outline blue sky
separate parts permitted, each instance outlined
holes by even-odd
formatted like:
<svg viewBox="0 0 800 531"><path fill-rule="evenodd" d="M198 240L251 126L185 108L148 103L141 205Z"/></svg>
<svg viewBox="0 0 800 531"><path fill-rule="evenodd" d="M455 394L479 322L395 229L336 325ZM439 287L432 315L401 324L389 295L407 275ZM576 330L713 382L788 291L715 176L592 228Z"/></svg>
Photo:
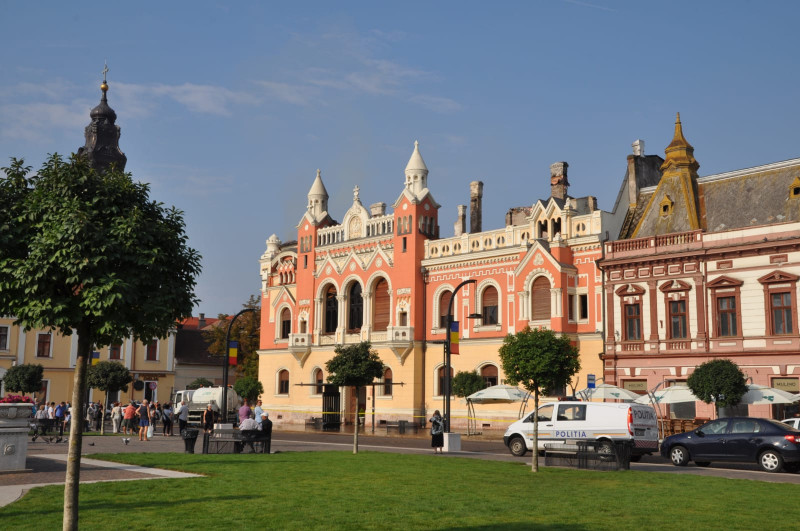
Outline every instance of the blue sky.
<svg viewBox="0 0 800 531"><path fill-rule="evenodd" d="M680 111L685 133L705 175L799 157L800 2L695 2L580 1L474 2L427 2L20 2L0 1L0 158L4 166L13 155L38 168L48 152L71 153L81 146L90 108L97 104L104 59L108 61L109 100L122 129L120 144L134 178L152 184L152 198L184 210L190 242L204 257L197 292L202 301L196 311L208 314L233 313L260 288L258 260L272 232L285 241L293 239L317 168L321 168L334 218L341 219L358 184L363 203L394 202L403 188L403 171L417 138L429 171L429 187L440 204L441 235L452 236L457 204L468 204L469 181L484 180L484 229L503 227L505 211L549 196L549 164L568 161L571 196L597 195L601 209L611 210L634 139L645 139L647 153L661 154L671 139L675 114Z"/></svg>

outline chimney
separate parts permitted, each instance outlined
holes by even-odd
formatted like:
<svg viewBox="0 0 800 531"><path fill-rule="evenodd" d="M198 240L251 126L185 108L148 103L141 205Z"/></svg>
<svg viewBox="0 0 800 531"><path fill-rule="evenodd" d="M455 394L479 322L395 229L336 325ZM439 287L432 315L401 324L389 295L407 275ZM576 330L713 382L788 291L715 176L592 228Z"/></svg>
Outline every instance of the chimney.
<svg viewBox="0 0 800 531"><path fill-rule="evenodd" d="M645 156L645 144L644 140L638 139L632 143L633 155L638 156Z"/></svg>
<svg viewBox="0 0 800 531"><path fill-rule="evenodd" d="M466 215L467 205L457 205L457 220L454 225L454 236L458 237L463 235L466 231Z"/></svg>
<svg viewBox="0 0 800 531"><path fill-rule="evenodd" d="M198 322L198 327L199 329L203 329L206 325L205 314L203 313L199 313Z"/></svg>
<svg viewBox="0 0 800 531"><path fill-rule="evenodd" d="M567 176L568 164L567 162L557 162L550 165L551 179L551 197L562 200L566 199L569 185Z"/></svg>
<svg viewBox="0 0 800 531"><path fill-rule="evenodd" d="M386 207L386 203L382 202L374 203L374 204L370 205L370 209L371 217L376 217L385 215Z"/></svg>
<svg viewBox="0 0 800 531"><path fill-rule="evenodd" d="M470 233L478 233L482 231L482 208L483 182L479 181L474 181L470 183Z"/></svg>

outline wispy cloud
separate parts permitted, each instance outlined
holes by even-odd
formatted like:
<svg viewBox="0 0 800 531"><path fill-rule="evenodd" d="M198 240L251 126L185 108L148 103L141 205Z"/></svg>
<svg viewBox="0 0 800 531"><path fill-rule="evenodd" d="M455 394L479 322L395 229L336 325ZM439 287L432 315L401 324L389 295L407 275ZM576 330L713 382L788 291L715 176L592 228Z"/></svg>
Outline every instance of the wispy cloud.
<svg viewBox="0 0 800 531"><path fill-rule="evenodd" d="M307 106L314 102L320 102L318 91L313 87L295 84L269 81L258 81L254 84L261 87L265 90L266 97L267 95L284 102L302 106Z"/></svg>
<svg viewBox="0 0 800 531"><path fill-rule="evenodd" d="M611 12L616 12L616 10L612 8L605 6L594 4L577 0L560 0L563 2L585 7Z"/></svg>
<svg viewBox="0 0 800 531"><path fill-rule="evenodd" d="M205 198L210 197L216 197L229 194L235 189L236 179L230 175L220 175L208 173L208 170L185 165L166 165L162 164L143 171L137 178L142 181L149 183L155 188L167 190L178 190L182 195Z"/></svg>
<svg viewBox="0 0 800 531"><path fill-rule="evenodd" d="M10 104L0 105L0 133L3 137L18 138L37 142L49 139L54 128L74 129L79 131L89 122L88 107L72 104L40 103Z"/></svg>
<svg viewBox="0 0 800 531"><path fill-rule="evenodd" d="M411 101L436 112L444 114L456 112L462 109L462 105L452 99L440 97L424 95L416 95L411 98Z"/></svg>
<svg viewBox="0 0 800 531"><path fill-rule="evenodd" d="M186 107L193 112L226 116L231 115L230 106L238 104L258 104L258 98L251 94L239 91L234 91L224 87L189 83L178 85L154 84L150 85L142 84L132 84L117 82L114 87L119 91L121 99L127 100L125 105L133 105L135 111L141 113L148 114L156 104L153 98L168 98Z"/></svg>

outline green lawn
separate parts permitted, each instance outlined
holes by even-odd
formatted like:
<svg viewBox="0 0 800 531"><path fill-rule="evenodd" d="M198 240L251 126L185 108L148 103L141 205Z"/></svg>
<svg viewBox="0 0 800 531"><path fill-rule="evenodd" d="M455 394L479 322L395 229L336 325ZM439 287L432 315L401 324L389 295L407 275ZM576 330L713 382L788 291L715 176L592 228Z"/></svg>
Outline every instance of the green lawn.
<svg viewBox="0 0 800 531"><path fill-rule="evenodd" d="M91 457L204 474L209 477L91 484L81 486L80 521L81 529L250 529L409 528L432 529L456 528L555 529L697 529L796 528L800 513L796 500L800 497L800 485L640 472L594 472L547 468L534 475L527 464L432 456L363 452L356 456L346 452L299 452L268 455L102 454ZM56 529L61 526L63 487L55 486L31 490L22 500L0 510L0 529Z"/></svg>

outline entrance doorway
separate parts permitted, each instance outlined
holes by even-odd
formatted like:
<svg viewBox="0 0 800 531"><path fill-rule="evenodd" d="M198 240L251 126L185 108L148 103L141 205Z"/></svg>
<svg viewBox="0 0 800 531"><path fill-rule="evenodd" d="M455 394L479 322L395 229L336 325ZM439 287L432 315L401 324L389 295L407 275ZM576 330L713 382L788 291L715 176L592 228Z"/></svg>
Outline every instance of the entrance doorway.
<svg viewBox="0 0 800 531"><path fill-rule="evenodd" d="M356 388L351 386L349 394L348 407L346 413L346 418L348 423L356 424L356 418L358 421L358 425L363 426L365 417L367 402L367 391L366 387L359 388L358 393L355 392Z"/></svg>

